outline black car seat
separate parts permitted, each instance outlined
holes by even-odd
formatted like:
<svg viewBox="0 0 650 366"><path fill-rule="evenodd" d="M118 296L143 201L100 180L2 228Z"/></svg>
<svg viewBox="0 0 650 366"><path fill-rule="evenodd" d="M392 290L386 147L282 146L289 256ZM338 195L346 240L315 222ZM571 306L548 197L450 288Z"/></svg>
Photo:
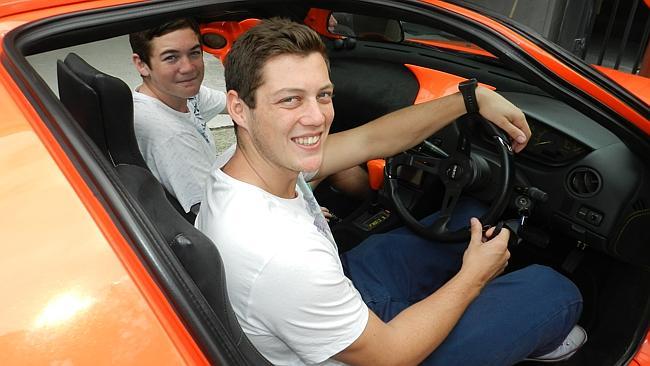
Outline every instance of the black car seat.
<svg viewBox="0 0 650 366"><path fill-rule="evenodd" d="M148 169L138 147L134 129L133 104L131 91L127 85L121 80L98 70L93 67L75 53L69 53L63 61L57 60L57 74L60 99L78 123L106 156L115 166L119 164L128 164L140 166ZM166 191L166 196L175 209L185 217L189 222L193 223L196 217L193 213L185 213L180 204L174 196Z"/></svg>
<svg viewBox="0 0 650 366"><path fill-rule="evenodd" d="M164 243L153 243L162 246L162 251L169 247L177 260L175 267L184 269L191 281L186 283L186 294L200 310L199 318L220 347L221 356L216 356L220 364L226 364L229 359L237 364L254 365L272 365L257 350L245 335L238 322L229 301L223 265L219 252L213 242L191 224L173 205L167 192L147 167L138 149L133 130L133 104L128 86L121 80L96 70L75 54L69 54L63 62L58 61L57 68L60 98L74 118L113 164L122 183L164 240Z"/></svg>
<svg viewBox="0 0 650 366"><path fill-rule="evenodd" d="M252 344L243 332L237 320L229 301L227 290L223 263L219 253L212 241L177 213L166 199L164 189L150 171L139 166L122 164L116 167L121 180L131 194L140 204L149 218L156 226L175 255L186 270L203 297L209 305L209 309L214 315L203 316L202 321L208 323L207 328L211 329L216 337L229 337L236 349L228 349L224 342L219 342L224 348L221 352L227 352L231 359L243 359L246 365L271 365ZM192 295L192 301L198 302L201 308L201 299Z"/></svg>

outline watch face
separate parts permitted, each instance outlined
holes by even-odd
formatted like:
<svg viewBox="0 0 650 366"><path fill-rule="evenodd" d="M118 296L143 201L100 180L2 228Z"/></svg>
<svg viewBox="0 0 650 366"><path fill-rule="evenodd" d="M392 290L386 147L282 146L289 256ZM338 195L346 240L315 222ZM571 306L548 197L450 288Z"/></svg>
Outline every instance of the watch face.
<svg viewBox="0 0 650 366"><path fill-rule="evenodd" d="M477 84L477 80L474 78L463 81L458 85L466 88L473 85L474 86L478 85Z"/></svg>

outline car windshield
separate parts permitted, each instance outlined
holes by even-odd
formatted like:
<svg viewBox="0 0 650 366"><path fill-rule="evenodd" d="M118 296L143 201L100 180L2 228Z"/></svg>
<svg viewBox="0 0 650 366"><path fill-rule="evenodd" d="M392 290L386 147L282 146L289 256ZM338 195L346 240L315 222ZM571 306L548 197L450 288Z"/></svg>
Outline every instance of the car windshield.
<svg viewBox="0 0 650 366"><path fill-rule="evenodd" d="M404 43L434 47L440 50L476 56L482 56L494 59L494 56L477 45L462 38L432 26L407 21L341 12L334 12L330 15L329 26L331 32L346 37L354 37L358 39L369 41L378 41L398 43Z"/></svg>
<svg viewBox="0 0 650 366"><path fill-rule="evenodd" d="M483 56L491 58L495 58L494 56L475 44L460 37L436 28L415 23L407 22L401 22L404 32L404 41L406 42L423 44L451 51L462 52L473 55Z"/></svg>
<svg viewBox="0 0 650 366"><path fill-rule="evenodd" d="M556 1L542 1L530 2L466 0L457 3L529 34L536 35L553 43L557 48L582 60L596 71L608 77L647 103L650 99L647 86L650 81L650 50L647 46L650 33L650 10L643 2L633 5L619 6L615 4L580 1L567 3ZM330 32L346 37L353 37L361 40L415 44L453 53L463 57L482 58L486 61L499 62L495 56L472 42L433 26L415 23L401 19L389 19L373 16L363 16L351 13L333 12L330 18Z"/></svg>
<svg viewBox="0 0 650 366"><path fill-rule="evenodd" d="M559 46L566 51L573 54L607 75L612 76L611 70L636 75L650 77L650 54L648 46L648 39L650 32L650 9L645 1L624 2L614 1L573 1L569 2L544 0L523 2L517 1L458 0L453 2L504 22L513 24L529 33L535 33Z"/></svg>

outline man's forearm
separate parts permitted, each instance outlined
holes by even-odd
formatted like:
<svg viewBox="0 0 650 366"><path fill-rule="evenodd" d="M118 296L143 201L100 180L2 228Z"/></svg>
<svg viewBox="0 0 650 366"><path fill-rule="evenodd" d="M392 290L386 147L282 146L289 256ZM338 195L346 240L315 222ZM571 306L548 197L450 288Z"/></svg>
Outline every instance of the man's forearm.
<svg viewBox="0 0 650 366"><path fill-rule="evenodd" d="M466 112L462 97L458 92L451 95L404 109L399 110L379 118L363 126L364 134L368 140L367 146L370 155L370 159L391 156L408 149L416 145L437 131L443 128Z"/></svg>
<svg viewBox="0 0 650 366"><path fill-rule="evenodd" d="M470 221L471 227L471 239L463 255L463 263L459 272L443 286L426 298L404 310L386 324L371 312L366 327L360 337L341 353L337 354L335 358L349 364L358 365L414 365L420 362L443 342L461 318L467 308L490 280L501 274L507 265L510 254L507 248L509 230L503 230L491 239L484 238L481 222L473 217ZM492 228L485 233L489 237L494 233Z"/></svg>
<svg viewBox="0 0 650 366"><path fill-rule="evenodd" d="M325 176L364 162L373 159L391 156L414 146L465 113L465 108L462 97L459 93L399 110L388 114L359 127L329 136L325 152L325 158L318 175Z"/></svg>
<svg viewBox="0 0 650 366"><path fill-rule="evenodd" d="M463 279L460 273L436 292L419 302L406 309L387 324L394 332L394 339L403 344L398 345L406 355L410 355L414 364L420 362L435 350L447 337L471 303L480 293L481 287L474 283Z"/></svg>
<svg viewBox="0 0 650 366"><path fill-rule="evenodd" d="M389 322L385 323L374 314L370 313L369 321L363 334L349 347L334 358L349 364L381 366L382 365L417 365L436 349L445 339L457 323L468 306L479 294L481 285L475 281L465 278L459 273L442 287L428 297L404 310Z"/></svg>

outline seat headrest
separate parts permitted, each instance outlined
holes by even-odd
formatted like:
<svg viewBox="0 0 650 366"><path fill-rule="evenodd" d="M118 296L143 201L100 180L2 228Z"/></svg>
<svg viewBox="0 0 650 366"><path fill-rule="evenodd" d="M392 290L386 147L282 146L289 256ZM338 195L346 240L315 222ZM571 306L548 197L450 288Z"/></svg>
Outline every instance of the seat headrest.
<svg viewBox="0 0 650 366"><path fill-rule="evenodd" d="M103 122L99 120L101 116L99 97L95 91L72 71L68 66L61 61L57 59L57 73L59 93L60 99L77 122L86 133L106 156L111 160L108 150L104 129Z"/></svg>
<svg viewBox="0 0 650 366"><path fill-rule="evenodd" d="M74 53L69 53L63 62L58 62L59 76L59 93L61 100L78 122L115 165L122 164L130 164L147 167L138 147L133 124L133 101L130 89L122 80L97 70L80 57Z"/></svg>

